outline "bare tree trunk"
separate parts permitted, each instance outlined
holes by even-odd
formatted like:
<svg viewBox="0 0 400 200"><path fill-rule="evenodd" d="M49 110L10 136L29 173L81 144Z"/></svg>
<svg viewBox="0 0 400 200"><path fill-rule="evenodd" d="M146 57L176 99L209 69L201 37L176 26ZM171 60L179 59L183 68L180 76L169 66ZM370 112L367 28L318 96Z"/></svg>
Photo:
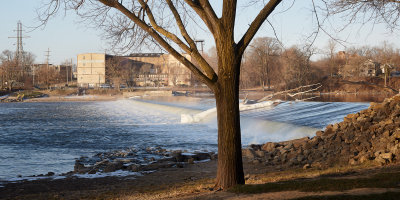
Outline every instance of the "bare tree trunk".
<svg viewBox="0 0 400 200"><path fill-rule="evenodd" d="M217 88L215 91L216 104L217 108L218 126L218 163L216 189L226 189L235 185L245 183L242 162L241 141L240 118L240 114L238 105L239 101L239 79L240 71L239 73L240 59L234 54L230 54L234 56L229 56L221 61L222 65L219 73L219 77Z"/></svg>

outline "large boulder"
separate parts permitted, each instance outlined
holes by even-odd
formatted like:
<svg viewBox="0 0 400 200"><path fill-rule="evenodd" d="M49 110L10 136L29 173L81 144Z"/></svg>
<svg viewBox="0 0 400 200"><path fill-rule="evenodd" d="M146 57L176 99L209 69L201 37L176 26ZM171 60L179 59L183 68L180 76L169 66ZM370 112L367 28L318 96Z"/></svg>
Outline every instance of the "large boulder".
<svg viewBox="0 0 400 200"><path fill-rule="evenodd" d="M244 148L243 150L242 148L242 153L243 157L253 160L254 159L257 157L255 151L253 149L249 148Z"/></svg>
<svg viewBox="0 0 400 200"><path fill-rule="evenodd" d="M277 144L272 142L269 142L267 143L263 145L262 145L261 149L265 151L270 152L275 151L275 149L277 146Z"/></svg>
<svg viewBox="0 0 400 200"><path fill-rule="evenodd" d="M111 162L107 164L103 170L103 172L113 172L118 170L123 169L124 166L122 162Z"/></svg>

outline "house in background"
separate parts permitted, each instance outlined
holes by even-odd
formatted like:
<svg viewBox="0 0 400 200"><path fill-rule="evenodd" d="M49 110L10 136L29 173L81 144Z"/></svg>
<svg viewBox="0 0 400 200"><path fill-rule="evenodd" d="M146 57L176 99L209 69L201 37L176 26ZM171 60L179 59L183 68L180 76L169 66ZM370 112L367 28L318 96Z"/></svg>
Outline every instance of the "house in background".
<svg viewBox="0 0 400 200"><path fill-rule="evenodd" d="M370 59L367 59L356 54L348 54L344 51L339 51L337 55L338 58L342 60L342 65L338 67L338 75L342 76L343 77L374 77L378 76L382 74L381 64Z"/></svg>
<svg viewBox="0 0 400 200"><path fill-rule="evenodd" d="M379 76L381 73L382 75L381 67L380 69L381 64L377 62L375 62L370 59L369 59L365 61L360 65L360 66L358 74L359 77L372 77Z"/></svg>

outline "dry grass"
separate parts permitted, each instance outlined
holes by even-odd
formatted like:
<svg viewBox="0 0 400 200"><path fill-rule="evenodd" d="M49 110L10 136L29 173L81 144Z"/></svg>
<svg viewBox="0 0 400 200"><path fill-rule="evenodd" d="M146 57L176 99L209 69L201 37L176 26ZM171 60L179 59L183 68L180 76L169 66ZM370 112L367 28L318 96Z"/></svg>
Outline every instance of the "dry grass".
<svg viewBox="0 0 400 200"><path fill-rule="evenodd" d="M376 166L371 163L358 166L335 167L324 170L292 170L281 172L268 173L257 179L259 180L250 180L247 185L238 186L231 189L230 192L241 193L260 193L284 191L301 191L308 192L331 191L338 191L349 190L357 188L399 188L400 170L398 166L394 166L388 170L384 168L376 169Z"/></svg>
<svg viewBox="0 0 400 200"><path fill-rule="evenodd" d="M232 192L243 193L257 193L275 191L279 191L297 189L302 189L306 191L314 191L327 189L340 190L353 187L354 185L355 188L367 185L376 181L383 182L379 178L382 174L375 175L370 179L365 179L366 175L362 174L354 175L354 179L348 176L363 171L376 169L378 167L372 163L367 163L363 165L354 166L334 167L326 169L310 169L306 170L302 169L292 169L284 171L264 173L264 174L250 175L250 178L246 182L247 185L238 187L239 189L233 189ZM147 200L160 199L194 197L198 195L209 193L215 184L213 179L204 179L191 182L178 184L160 189L158 185L151 189L138 191L134 193L128 192L124 194L120 194L118 198L113 198L120 200L132 200L147 199ZM390 173L382 176L384 178L391 177L398 178L400 177L400 173L396 174ZM306 184L302 181L315 179L320 181L312 182ZM391 184L394 179L390 179L389 181L381 184ZM354 184L361 180L365 180L358 184ZM256 187L255 191L250 192L247 190L252 190ZM328 188L321 188L316 186L323 186ZM269 184L278 184L271 187ZM342 184L341 188L335 187Z"/></svg>
<svg viewBox="0 0 400 200"><path fill-rule="evenodd" d="M292 169L281 171L269 172L264 174L254 175L249 178L246 182L246 184L257 184L270 183L290 180L304 178L314 178L324 176L341 176L363 170L374 169L379 166L372 162L367 162L361 165L351 166L337 166L324 169L318 169L314 168L305 170L301 168Z"/></svg>
<svg viewBox="0 0 400 200"><path fill-rule="evenodd" d="M120 196L113 199L120 200L146 200L163 199L180 197L188 195L193 195L202 193L209 192L214 185L214 179L202 179L192 182L178 184L162 189L157 188L158 186L149 190L143 191L132 193L128 192L124 194L120 194Z"/></svg>

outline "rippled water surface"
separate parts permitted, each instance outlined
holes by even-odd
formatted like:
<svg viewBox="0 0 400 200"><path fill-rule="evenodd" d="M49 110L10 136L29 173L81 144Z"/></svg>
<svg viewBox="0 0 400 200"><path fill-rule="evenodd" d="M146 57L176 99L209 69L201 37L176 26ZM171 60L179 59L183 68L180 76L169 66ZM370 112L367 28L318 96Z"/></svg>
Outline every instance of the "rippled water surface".
<svg viewBox="0 0 400 200"><path fill-rule="evenodd" d="M205 150L216 151L217 143L217 132L215 115L199 123L181 124L180 120L181 114L195 114L213 107L216 103L211 99L189 98L177 98L141 100L124 100L105 102L66 102L44 103L5 103L0 105L0 179L8 179L19 175L26 176L38 174L44 174L50 171L57 173L63 173L73 170L74 159L83 156L90 156L96 153L133 147L139 149L144 149L148 147L160 146L167 149ZM366 108L369 104L355 103L337 103L307 102L293 103L285 102L272 109L260 109L242 112L242 140L244 145L263 142L284 140L307 136L313 136L316 130L336 121L340 121L344 115Z"/></svg>

